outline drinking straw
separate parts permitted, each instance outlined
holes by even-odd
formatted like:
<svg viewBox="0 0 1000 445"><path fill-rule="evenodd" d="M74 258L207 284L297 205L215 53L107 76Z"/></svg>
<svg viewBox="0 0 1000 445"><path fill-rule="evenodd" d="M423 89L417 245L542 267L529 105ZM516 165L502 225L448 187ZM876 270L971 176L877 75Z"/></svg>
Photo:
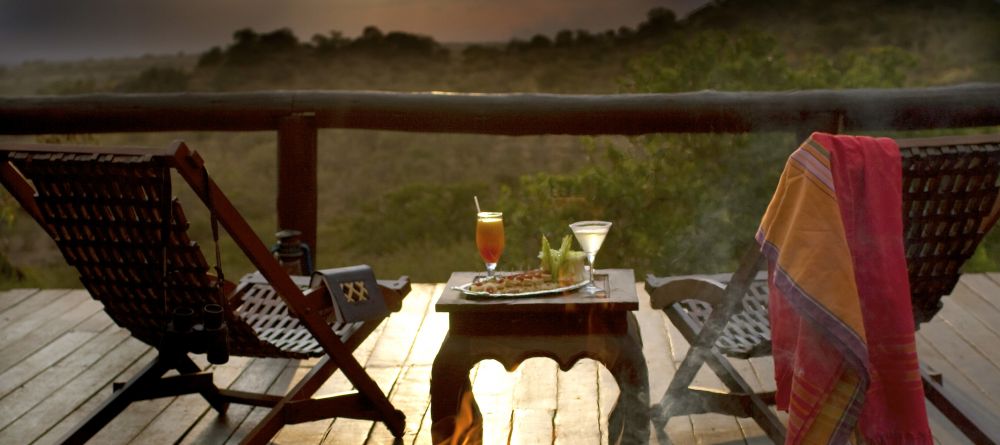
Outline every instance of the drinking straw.
<svg viewBox="0 0 1000 445"><path fill-rule="evenodd" d="M476 206L477 209L477 213L481 213L481 210L477 195L474 195L474 199Z"/></svg>

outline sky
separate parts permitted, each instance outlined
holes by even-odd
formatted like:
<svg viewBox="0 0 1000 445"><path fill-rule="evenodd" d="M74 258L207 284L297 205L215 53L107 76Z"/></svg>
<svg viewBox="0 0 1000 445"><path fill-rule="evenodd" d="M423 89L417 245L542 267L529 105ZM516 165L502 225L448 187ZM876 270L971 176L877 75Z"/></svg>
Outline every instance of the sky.
<svg viewBox="0 0 1000 445"><path fill-rule="evenodd" d="M666 7L681 17L709 0L0 0L0 64L12 65L28 60L69 60L134 56L148 54L199 53L215 46L224 46L231 42L233 31L248 27L263 33L288 26L302 40L307 41L315 34L326 34L334 29L355 38L365 26L374 25L385 31L402 31L431 36L440 42L468 42L507 41L514 37L526 38L539 33L551 35L562 29L601 31L626 25L633 28L644 19L647 11L657 6Z"/></svg>

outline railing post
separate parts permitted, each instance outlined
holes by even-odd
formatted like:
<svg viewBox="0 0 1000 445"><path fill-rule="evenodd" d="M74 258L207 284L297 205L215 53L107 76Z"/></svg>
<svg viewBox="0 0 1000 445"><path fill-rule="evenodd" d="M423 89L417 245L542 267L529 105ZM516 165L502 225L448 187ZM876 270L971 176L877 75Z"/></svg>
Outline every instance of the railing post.
<svg viewBox="0 0 1000 445"><path fill-rule="evenodd" d="M294 114L281 118L278 124L278 149L277 158L278 172L277 197L278 229L298 229L302 234L302 241L308 244L315 264L315 253L317 249L317 128L315 116L310 114Z"/></svg>

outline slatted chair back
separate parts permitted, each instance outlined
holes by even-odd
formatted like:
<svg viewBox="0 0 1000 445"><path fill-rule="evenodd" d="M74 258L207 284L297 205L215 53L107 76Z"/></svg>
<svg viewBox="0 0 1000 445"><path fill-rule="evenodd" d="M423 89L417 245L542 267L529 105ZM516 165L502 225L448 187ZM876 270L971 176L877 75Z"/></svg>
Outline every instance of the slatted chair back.
<svg viewBox="0 0 1000 445"><path fill-rule="evenodd" d="M671 416L715 412L754 418L774 441L784 442L784 427L766 406L773 403L773 393L755 393L723 356L742 359L771 355L771 330L768 314L768 288L766 271L758 271L765 263L755 243L741 261L738 271L732 274L701 275L647 278L646 286L653 307L663 311L691 345L691 349L681 364L662 399L653 409L654 422L661 428ZM940 310L942 297L952 292L966 263L1000 216L1000 134L994 135L943 137L898 140L902 161L903 239L916 327L929 320ZM994 444L983 431L990 422L973 421L974 414L951 405L940 388L925 375L924 381L928 396L944 412L972 439ZM712 394L688 386L703 363L708 363L732 393L727 395Z"/></svg>
<svg viewBox="0 0 1000 445"><path fill-rule="evenodd" d="M297 318L289 317L284 304L272 288L252 294L253 303L234 313L214 276L209 275L209 266L200 247L187 233L189 225L180 202L172 197L170 168L165 157L140 154L41 153L11 151L7 156L12 165L33 185L43 224L70 265L79 272L81 282L93 298L100 301L111 318L138 339L152 346L161 346L173 313L177 308L189 308L196 313L209 304L223 304L228 329L231 354L244 356L303 358L323 355L322 349ZM255 314L262 304L269 304L275 308L269 316ZM235 317L236 313L246 313L249 317ZM256 326L264 334L258 337Z"/></svg>
<svg viewBox="0 0 1000 445"><path fill-rule="evenodd" d="M14 144L0 144L0 181L53 239L69 264L76 268L85 287L118 325L129 330L134 337L158 349L157 358L110 397L100 408L64 438L67 443L83 443L133 401L198 392L221 414L231 402L272 408L243 441L264 444L284 425L332 417L347 417L384 422L397 438L403 434L405 419L351 354L409 291L408 278L376 283L373 272L366 265L350 268L351 274L326 271L324 286L349 286L362 277L369 284L366 301L380 303L382 310L362 319L337 320L337 300L326 295L323 287L303 291L310 286L309 277L291 278L227 198L209 176L201 157L178 141L165 149ZM188 356L189 352L209 354L208 360L218 364L230 355L293 358L324 357L284 397L222 389L213 384L211 374L202 371ZM212 274L199 246L187 234L188 222L180 203L172 197L171 176L175 171L209 209L218 262L218 226L222 226L259 272L244 278L236 289ZM341 370L357 391L321 398L311 397L337 369ZM225 322L211 328L204 312L222 316ZM163 377L171 369L181 375Z"/></svg>
<svg viewBox="0 0 1000 445"><path fill-rule="evenodd" d="M981 137L966 137L899 140L903 166L903 203L904 243L915 319L918 324L929 320L941 309L941 298L951 292L959 280L962 265L975 253L976 248L995 223L1000 212L1000 185L997 180L1000 169L1000 136L990 135Z"/></svg>
<svg viewBox="0 0 1000 445"><path fill-rule="evenodd" d="M1000 216L1000 134L986 136L909 139L898 140L902 159L902 172L904 243L914 315L917 325L931 319L941 308L941 298L952 291L960 278L962 265L970 259L978 246ZM761 272L748 286L742 301L716 342L716 347L726 355L736 358L760 357L770 354L770 325L767 313L768 295L766 276ZM707 321L713 310L713 303L694 298L678 302L699 326ZM706 277L724 284L730 280L727 273Z"/></svg>

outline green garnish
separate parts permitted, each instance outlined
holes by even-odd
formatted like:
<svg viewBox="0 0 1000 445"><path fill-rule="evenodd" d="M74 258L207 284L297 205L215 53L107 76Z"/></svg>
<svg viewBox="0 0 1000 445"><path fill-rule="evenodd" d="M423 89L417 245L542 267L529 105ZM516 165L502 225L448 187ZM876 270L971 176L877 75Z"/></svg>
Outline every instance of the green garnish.
<svg viewBox="0 0 1000 445"><path fill-rule="evenodd" d="M550 245L546 237L543 233L542 238L540 255L541 263L541 268L544 272L552 274L552 255Z"/></svg>
<svg viewBox="0 0 1000 445"><path fill-rule="evenodd" d="M547 238L543 234L542 239L541 250L539 254L540 262L540 267L542 271L551 275L551 281L557 282L564 263L568 263L571 255L572 235L565 235L558 250L552 249Z"/></svg>

